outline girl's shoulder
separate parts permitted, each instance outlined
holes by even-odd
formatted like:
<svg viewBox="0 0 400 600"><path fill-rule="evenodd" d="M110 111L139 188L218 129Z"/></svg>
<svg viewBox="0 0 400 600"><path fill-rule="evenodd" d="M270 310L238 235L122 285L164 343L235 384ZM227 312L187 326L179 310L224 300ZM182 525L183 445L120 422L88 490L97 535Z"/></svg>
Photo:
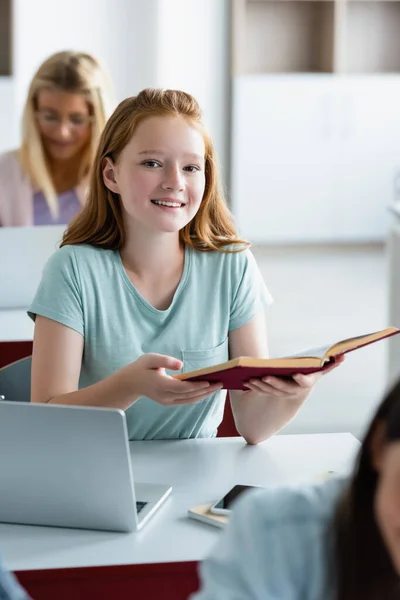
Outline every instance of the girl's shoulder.
<svg viewBox="0 0 400 600"><path fill-rule="evenodd" d="M190 248L190 251L198 264L223 264L227 266L238 265L243 265L250 261L254 260L251 250L246 245L238 244L228 244L220 250L208 250L206 251Z"/></svg>
<svg viewBox="0 0 400 600"><path fill-rule="evenodd" d="M52 257L54 261L66 262L73 259L81 263L89 263L93 261L104 260L104 257L113 253L112 251L104 249L87 244L67 244L59 248L53 253Z"/></svg>
<svg viewBox="0 0 400 600"><path fill-rule="evenodd" d="M84 244L79 244L75 245L65 245L55 250L49 258L44 268L42 280L79 282L86 281L98 281L103 278L108 269L108 263L113 251L105 250Z"/></svg>

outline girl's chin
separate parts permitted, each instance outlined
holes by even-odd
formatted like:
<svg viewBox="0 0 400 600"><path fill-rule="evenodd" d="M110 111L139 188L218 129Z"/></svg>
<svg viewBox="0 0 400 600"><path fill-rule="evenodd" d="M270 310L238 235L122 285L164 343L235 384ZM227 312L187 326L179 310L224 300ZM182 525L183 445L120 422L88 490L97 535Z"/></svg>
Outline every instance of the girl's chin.
<svg viewBox="0 0 400 600"><path fill-rule="evenodd" d="M166 219L162 219L157 222L153 222L153 228L166 233L171 233L178 232L186 226L191 220L185 219Z"/></svg>

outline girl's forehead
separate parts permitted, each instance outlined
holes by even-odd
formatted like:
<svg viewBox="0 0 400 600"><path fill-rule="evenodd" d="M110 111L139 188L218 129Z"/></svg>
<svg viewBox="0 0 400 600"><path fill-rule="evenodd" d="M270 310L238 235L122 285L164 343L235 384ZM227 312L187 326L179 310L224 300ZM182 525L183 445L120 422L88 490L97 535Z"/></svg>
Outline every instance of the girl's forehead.
<svg viewBox="0 0 400 600"><path fill-rule="evenodd" d="M202 133L196 126L192 125L185 119L181 117L176 117L159 116L155 117L149 117L140 122L136 128L131 139L126 147L128 151L143 153L181 152L196 155L200 157L204 157L205 149L205 141Z"/></svg>
<svg viewBox="0 0 400 600"><path fill-rule="evenodd" d="M202 133L196 127L183 117L179 116L153 116L142 120L135 129L133 137L140 138L146 137L147 138L161 138L173 134L176 138L185 137L192 138L197 141L203 139Z"/></svg>

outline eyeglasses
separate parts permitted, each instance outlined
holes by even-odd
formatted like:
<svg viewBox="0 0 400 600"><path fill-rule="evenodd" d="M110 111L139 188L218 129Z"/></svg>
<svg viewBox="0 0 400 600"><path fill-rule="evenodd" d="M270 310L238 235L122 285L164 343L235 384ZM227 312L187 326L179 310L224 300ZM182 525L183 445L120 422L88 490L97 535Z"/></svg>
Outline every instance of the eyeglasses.
<svg viewBox="0 0 400 600"><path fill-rule="evenodd" d="M36 118L42 127L48 129L55 129L60 126L65 122L70 130L80 130L86 129L94 120L95 117L81 114L76 114L70 115L65 119L56 114L38 110L40 111L36 111Z"/></svg>

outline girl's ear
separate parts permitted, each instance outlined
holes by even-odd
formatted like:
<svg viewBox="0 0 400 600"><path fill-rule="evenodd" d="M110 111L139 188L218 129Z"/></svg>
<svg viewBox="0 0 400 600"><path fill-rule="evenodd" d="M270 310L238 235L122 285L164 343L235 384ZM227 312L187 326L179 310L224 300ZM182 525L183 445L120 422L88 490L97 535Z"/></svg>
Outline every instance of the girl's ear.
<svg viewBox="0 0 400 600"><path fill-rule="evenodd" d="M104 183L109 190L115 193L119 194L119 188L116 179L116 169L114 164L109 157L104 157L102 165L102 171L103 179Z"/></svg>
<svg viewBox="0 0 400 600"><path fill-rule="evenodd" d="M371 437L370 448L370 452L372 467L379 473L381 470L384 456L387 445L386 442L386 423L382 420L377 422Z"/></svg>

